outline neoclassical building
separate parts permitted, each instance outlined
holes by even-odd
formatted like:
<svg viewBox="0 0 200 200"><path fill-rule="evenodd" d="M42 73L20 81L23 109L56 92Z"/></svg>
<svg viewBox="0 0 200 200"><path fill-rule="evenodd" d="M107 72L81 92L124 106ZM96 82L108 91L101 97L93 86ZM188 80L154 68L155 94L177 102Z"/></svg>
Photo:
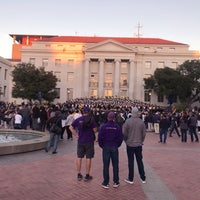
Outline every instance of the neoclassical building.
<svg viewBox="0 0 200 200"><path fill-rule="evenodd" d="M46 71L52 71L58 79L57 86L57 97L56 102L64 102L72 98L89 97L127 97L146 102L154 103L160 105L166 105L167 101L165 97L162 97L144 90L144 83L143 79L148 77L154 74L155 69L159 68L170 67L174 69L185 61L199 58L199 51L189 51L189 45L157 38L142 38L110 37L106 37L68 36L52 36L12 35L14 41L13 48L16 52L13 52L13 60L18 58L18 62L32 63L37 67L44 67Z"/></svg>

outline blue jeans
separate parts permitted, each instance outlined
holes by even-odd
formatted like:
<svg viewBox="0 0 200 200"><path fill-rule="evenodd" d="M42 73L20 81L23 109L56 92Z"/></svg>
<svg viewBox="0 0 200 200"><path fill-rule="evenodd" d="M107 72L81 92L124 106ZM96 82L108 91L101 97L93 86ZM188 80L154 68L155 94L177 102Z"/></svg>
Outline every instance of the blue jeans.
<svg viewBox="0 0 200 200"><path fill-rule="evenodd" d="M109 176L109 172L110 160L112 161L113 171L113 181L114 183L118 183L119 181L119 155L118 148L116 147L104 147L102 152L103 162L103 176L104 180L103 183L107 185L109 182L110 177Z"/></svg>
<svg viewBox="0 0 200 200"><path fill-rule="evenodd" d="M162 142L166 143L167 135L168 130L166 129L160 129L160 142ZM164 134L164 139L163 137Z"/></svg>
<svg viewBox="0 0 200 200"><path fill-rule="evenodd" d="M198 141L199 141L199 140L196 130L196 126L191 126L189 127L189 131L191 138L192 143L194 140L194 136L195 138L195 140Z"/></svg>
<svg viewBox="0 0 200 200"><path fill-rule="evenodd" d="M58 143L60 136L61 135L50 132L50 138L47 144L47 148L46 146L47 151L49 151L51 147L51 144L53 144L53 151L55 151L56 152L58 144Z"/></svg>
<svg viewBox="0 0 200 200"><path fill-rule="evenodd" d="M138 169L140 176L141 179L144 180L146 179L144 168L143 162L142 158L143 160L142 151L142 146L134 147L127 146L128 165L128 171L129 169L128 178L131 181L133 181L134 177L134 156L136 157L137 165L138 165Z"/></svg>
<svg viewBox="0 0 200 200"><path fill-rule="evenodd" d="M181 141L183 142L187 142L187 129L181 129Z"/></svg>

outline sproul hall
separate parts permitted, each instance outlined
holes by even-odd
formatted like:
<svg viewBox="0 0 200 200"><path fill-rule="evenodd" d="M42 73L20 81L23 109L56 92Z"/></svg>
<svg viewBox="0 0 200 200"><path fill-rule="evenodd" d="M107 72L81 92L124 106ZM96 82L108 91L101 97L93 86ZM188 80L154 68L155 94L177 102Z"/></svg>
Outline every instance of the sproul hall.
<svg viewBox="0 0 200 200"><path fill-rule="evenodd" d="M193 51L189 50L189 45L177 42L156 38L146 38L134 37L130 38L124 37L72 36L40 35L9 35L13 38L12 55L11 62L12 66L22 62L34 64L37 67L44 67L45 71L52 71L58 80L56 88L57 94L56 102L64 102L71 99L85 97L125 97L149 103L153 103L159 105L167 105L167 98L144 89L144 83L143 79L151 76L157 68L163 68L166 66L174 69L187 60L198 59L200 56L198 51ZM3 91L4 96L1 94L1 99L12 101L17 99L12 99L11 92ZM7 90L11 90L13 83L9 83ZM0 87L5 89L3 84Z"/></svg>

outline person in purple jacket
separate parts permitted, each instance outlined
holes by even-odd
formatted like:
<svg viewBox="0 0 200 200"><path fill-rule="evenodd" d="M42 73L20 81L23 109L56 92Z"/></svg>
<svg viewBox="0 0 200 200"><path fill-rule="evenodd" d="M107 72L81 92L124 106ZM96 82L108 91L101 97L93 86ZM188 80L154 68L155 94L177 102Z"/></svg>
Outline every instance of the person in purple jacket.
<svg viewBox="0 0 200 200"><path fill-rule="evenodd" d="M84 181L89 181L93 178L90 174L91 165L91 161L94 156L94 148L95 134L97 131L97 124L93 116L89 107L85 106L83 109L83 115L79 117L73 121L69 128L73 135L78 138L77 151L77 169L78 175L77 173L77 178L80 182L83 178L83 176L81 173L82 157L83 159L86 155L86 174L84 178Z"/></svg>
<svg viewBox="0 0 200 200"><path fill-rule="evenodd" d="M98 136L98 141L99 145L102 149L103 167L103 179L102 187L108 189L109 187L109 172L110 160L112 161L113 173L113 187L115 188L119 186L119 154L118 149L121 145L123 140L123 136L121 127L115 122L114 123L115 116L114 112L109 112L107 116L107 121L105 124L101 126Z"/></svg>

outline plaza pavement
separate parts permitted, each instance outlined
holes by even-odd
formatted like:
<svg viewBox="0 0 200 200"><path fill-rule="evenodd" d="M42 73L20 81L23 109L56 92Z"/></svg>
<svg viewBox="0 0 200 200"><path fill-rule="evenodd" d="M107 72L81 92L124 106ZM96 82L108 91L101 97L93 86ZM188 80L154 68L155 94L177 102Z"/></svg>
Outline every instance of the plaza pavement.
<svg viewBox="0 0 200 200"><path fill-rule="evenodd" d="M59 142L58 154L47 153L43 150L20 154L0 156L0 200L90 200L105 200L109 199L122 200L200 200L200 144L195 142L193 144L188 137L188 143L182 143L176 134L171 137L169 137L166 144L158 143L158 134L147 132L147 136L144 144L143 151L145 168L147 179L147 183L143 184L139 181L137 169L135 173L134 185L130 185L124 182L128 172L126 152L124 142L120 149L120 168L119 172L120 178L120 186L117 188L110 187L108 190L101 187L102 179L102 165L101 150L96 142L95 147L95 157L92 162L91 174L94 178L91 182L76 181L76 140L68 141L65 134L65 139ZM84 175L85 162L83 162L82 172ZM112 181L112 170L109 177Z"/></svg>

